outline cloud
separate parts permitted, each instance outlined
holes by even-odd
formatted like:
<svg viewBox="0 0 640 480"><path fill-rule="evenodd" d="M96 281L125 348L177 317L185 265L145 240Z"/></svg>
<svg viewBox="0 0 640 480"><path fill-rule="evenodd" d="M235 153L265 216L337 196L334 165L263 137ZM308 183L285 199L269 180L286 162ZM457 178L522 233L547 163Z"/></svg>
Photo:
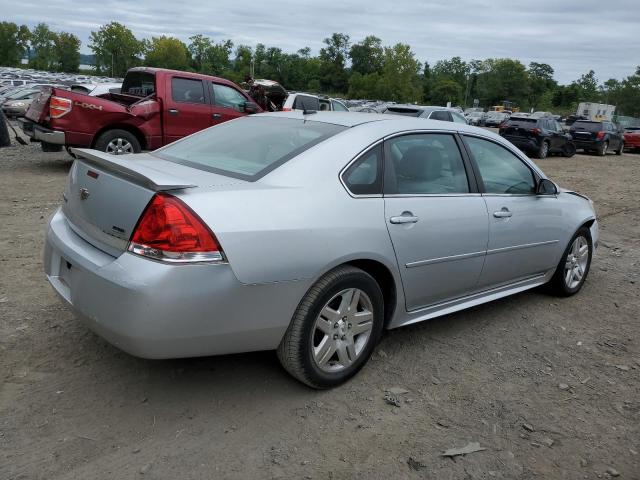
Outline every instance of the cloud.
<svg viewBox="0 0 640 480"><path fill-rule="evenodd" d="M334 32L348 33L355 42L372 33L381 38L386 45L402 42L410 44L419 59L433 64L439 59L461 56L464 60L503 57L516 58L527 64L532 61L548 63L554 67L556 80L566 84L592 68L600 80L626 77L634 72L640 58L631 54L636 51L640 16L636 0L540 0L528 2L516 0L399 0L374 2L370 0L325 0L321 2L305 0L271 0L267 2L177 2L173 0L104 0L95 3L72 0L59 0L46 6L39 0L0 0L0 9L5 20L32 26L43 20L53 29L69 31L79 36L83 43L82 51L88 53L89 32L112 20L126 24L139 38L163 35L175 36L188 43L188 37L200 33L218 40L229 38L235 43L254 46L258 43L279 47L288 52L307 46L316 54L322 46L322 40Z"/></svg>

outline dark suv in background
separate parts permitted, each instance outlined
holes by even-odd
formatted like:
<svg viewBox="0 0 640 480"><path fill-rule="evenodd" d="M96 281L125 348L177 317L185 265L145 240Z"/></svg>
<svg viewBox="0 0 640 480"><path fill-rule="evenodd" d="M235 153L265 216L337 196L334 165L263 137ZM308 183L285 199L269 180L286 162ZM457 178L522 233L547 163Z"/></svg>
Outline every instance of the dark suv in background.
<svg viewBox="0 0 640 480"><path fill-rule="evenodd" d="M501 126L499 132L500 135L522 150L530 153L539 158L545 158L552 153L560 153L566 157L570 157L575 154L576 148L570 135L564 132L558 123L553 118L547 117L540 118L524 117L519 117L514 115Z"/></svg>
<svg viewBox="0 0 640 480"><path fill-rule="evenodd" d="M594 151L600 156L606 155L607 151L612 150L618 155L622 154L624 147L624 135L615 124L609 121L593 121L579 120L571 125L570 132L576 148L585 150L585 152Z"/></svg>

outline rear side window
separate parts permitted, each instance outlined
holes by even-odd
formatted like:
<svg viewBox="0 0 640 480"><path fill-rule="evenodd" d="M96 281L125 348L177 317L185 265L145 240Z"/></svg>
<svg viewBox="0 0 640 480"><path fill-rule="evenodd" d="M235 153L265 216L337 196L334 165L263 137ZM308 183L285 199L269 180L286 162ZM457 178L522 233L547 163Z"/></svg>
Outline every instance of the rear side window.
<svg viewBox="0 0 640 480"><path fill-rule="evenodd" d="M530 168L523 163L519 158L505 148L493 142L475 137L465 137L465 141L478 167L484 186L485 193L504 194L535 194L535 178Z"/></svg>
<svg viewBox="0 0 640 480"><path fill-rule="evenodd" d="M214 101L215 105L225 108L230 108L240 112L244 111L247 100L240 92L231 87L219 84L213 83L214 97Z"/></svg>
<svg viewBox="0 0 640 480"><path fill-rule="evenodd" d="M378 145L364 154L343 173L342 178L348 189L355 195L373 195L382 193L382 146Z"/></svg>
<svg viewBox="0 0 640 480"><path fill-rule="evenodd" d="M203 82L200 80L188 79L176 77L173 77L171 81L172 89L172 98L175 102L186 103L198 103L202 104L206 103Z"/></svg>
<svg viewBox="0 0 640 480"><path fill-rule="evenodd" d="M320 111L320 103L318 98L306 95L297 95L294 101L293 105L293 109L300 110L309 110Z"/></svg>
<svg viewBox="0 0 640 480"><path fill-rule="evenodd" d="M462 157L454 137L448 134L412 134L393 138L387 141L388 157L387 163L389 172L387 176L389 181L385 183L385 193L392 194L417 195L422 194L448 194L469 193L469 187Z"/></svg>
<svg viewBox="0 0 640 480"><path fill-rule="evenodd" d="M511 117L508 121L508 125L511 126L517 127L532 128L536 126L538 120L534 118L515 118Z"/></svg>
<svg viewBox="0 0 640 480"><path fill-rule="evenodd" d="M121 93L136 96L144 97L155 93L155 76L153 73L141 71L133 71L126 74L121 89Z"/></svg>
<svg viewBox="0 0 640 480"><path fill-rule="evenodd" d="M195 168L249 181L255 181L289 160L321 142L346 129L344 126L298 119L250 116L222 124L197 133L157 150L152 154L164 159Z"/></svg>
<svg viewBox="0 0 640 480"><path fill-rule="evenodd" d="M428 118L435 120L447 121L451 121L451 118L449 112L445 111L433 111Z"/></svg>

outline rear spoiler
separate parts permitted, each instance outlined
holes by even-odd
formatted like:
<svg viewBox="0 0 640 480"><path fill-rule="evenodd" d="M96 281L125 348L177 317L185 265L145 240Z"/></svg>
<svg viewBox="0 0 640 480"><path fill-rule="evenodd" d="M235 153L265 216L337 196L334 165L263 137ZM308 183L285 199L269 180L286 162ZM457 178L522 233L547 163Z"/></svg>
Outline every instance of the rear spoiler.
<svg viewBox="0 0 640 480"><path fill-rule="evenodd" d="M133 182L146 187L154 191L162 191L173 190L196 187L196 185L189 181L166 173L150 166L149 161L137 160L132 155L118 156L92 149L74 148L70 148L71 152L78 158L80 158L95 166L113 173L126 177Z"/></svg>

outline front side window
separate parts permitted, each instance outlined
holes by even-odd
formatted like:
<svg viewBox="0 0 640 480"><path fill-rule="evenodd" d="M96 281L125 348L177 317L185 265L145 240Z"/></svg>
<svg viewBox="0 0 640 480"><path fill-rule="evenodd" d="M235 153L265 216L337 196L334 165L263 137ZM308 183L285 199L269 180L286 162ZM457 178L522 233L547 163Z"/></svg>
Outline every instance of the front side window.
<svg viewBox="0 0 640 480"><path fill-rule="evenodd" d="M454 137L448 134L413 134L394 138L387 142L389 174L389 186L385 181L385 193L394 194L457 194L470 192L462 157Z"/></svg>
<svg viewBox="0 0 640 480"><path fill-rule="evenodd" d="M536 190L535 178L530 168L523 163L518 157L503 147L493 142L475 137L466 137L465 141L477 165L484 184L485 193L506 194L534 194Z"/></svg>
<svg viewBox="0 0 640 480"><path fill-rule="evenodd" d="M171 79L172 91L172 98L175 102L186 103L196 103L205 104L205 99L203 83L201 80L188 79L175 77Z"/></svg>
<svg viewBox="0 0 640 480"><path fill-rule="evenodd" d="M457 123L467 124L467 122L463 115L460 114L456 112L450 112L453 118L453 120L456 124Z"/></svg>
<svg viewBox="0 0 640 480"><path fill-rule="evenodd" d="M342 103L338 101L332 100L331 103L332 103L332 107L334 111L348 111L348 110Z"/></svg>
<svg viewBox="0 0 640 480"><path fill-rule="evenodd" d="M364 154L345 171L342 177L348 189L355 195L370 195L382 193L382 146L378 145Z"/></svg>
<svg viewBox="0 0 640 480"><path fill-rule="evenodd" d="M224 85L213 83L214 97L214 101L215 105L225 108L229 108L243 113L247 100L242 94L233 88Z"/></svg>

